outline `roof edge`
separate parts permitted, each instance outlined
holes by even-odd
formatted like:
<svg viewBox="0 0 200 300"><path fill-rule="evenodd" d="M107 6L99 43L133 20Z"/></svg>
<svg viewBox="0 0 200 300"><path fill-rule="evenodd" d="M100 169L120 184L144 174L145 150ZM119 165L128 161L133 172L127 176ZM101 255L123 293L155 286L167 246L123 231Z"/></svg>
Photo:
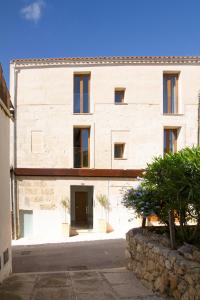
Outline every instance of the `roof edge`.
<svg viewBox="0 0 200 300"><path fill-rule="evenodd" d="M95 57L74 57L52 58L32 58L18 59L14 59L10 62L18 65L51 64L107 64L200 64L200 56L97 56Z"/></svg>

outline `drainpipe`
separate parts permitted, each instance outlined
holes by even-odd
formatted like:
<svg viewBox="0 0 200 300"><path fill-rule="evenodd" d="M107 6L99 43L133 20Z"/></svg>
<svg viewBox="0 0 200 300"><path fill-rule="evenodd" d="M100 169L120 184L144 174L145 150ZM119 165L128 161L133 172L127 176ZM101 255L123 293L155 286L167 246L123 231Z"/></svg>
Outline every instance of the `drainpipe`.
<svg viewBox="0 0 200 300"><path fill-rule="evenodd" d="M11 165L10 172L10 184L11 190L10 188L11 192L11 207L12 217L11 215L12 219L12 239L16 239L16 225L15 210L15 206L14 189L14 171L12 166Z"/></svg>
<svg viewBox="0 0 200 300"><path fill-rule="evenodd" d="M19 213L18 208L17 189L17 181L14 171L17 166L17 82L18 70L16 70L16 65L14 62L14 69L13 67L14 74L13 99L14 103L15 115L13 130L13 185L12 183L13 189L13 216L14 222L13 222L15 227L14 228L14 239L17 239L19 236Z"/></svg>

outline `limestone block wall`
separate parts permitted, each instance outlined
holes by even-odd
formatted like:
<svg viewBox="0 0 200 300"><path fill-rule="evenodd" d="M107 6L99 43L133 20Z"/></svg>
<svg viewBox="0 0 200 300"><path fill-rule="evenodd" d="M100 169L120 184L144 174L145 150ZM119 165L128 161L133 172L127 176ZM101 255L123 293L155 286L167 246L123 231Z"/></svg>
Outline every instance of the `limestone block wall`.
<svg viewBox="0 0 200 300"><path fill-rule="evenodd" d="M187 259L177 251L169 249L169 240L160 236L141 229L132 229L127 234L127 251L126 249L127 265L128 269L133 271L147 286L165 296L169 299L186 300L200 300L200 262L192 259Z"/></svg>
<svg viewBox="0 0 200 300"><path fill-rule="evenodd" d="M121 205L122 193L123 189L129 188L137 184L137 182L129 179L125 180L107 179L102 179L81 178L77 179L73 178L66 178L56 177L51 179L42 177L34 177L30 178L18 178L17 183L19 210L20 211L32 212L32 225L33 229L32 236L37 237L47 237L49 233L51 237L59 237L61 233L61 224L64 220L63 210L60 202L63 197L67 197L70 201L70 205L72 205L73 198L71 194L71 187L77 186L78 187L93 187L93 230L98 231L99 224L98 223L100 218L106 218L105 211L103 211L97 199L97 194L103 194L108 197L110 204L110 209L108 219L110 225L115 229L127 230L133 227L140 225L140 220L135 218L135 214L132 210L128 211ZM71 217L69 212L68 218L69 222Z"/></svg>
<svg viewBox="0 0 200 300"><path fill-rule="evenodd" d="M1 102L0 104L0 282L6 277L8 276L11 271L11 222L10 199L10 168L9 147L9 132L10 120L9 118L1 107Z"/></svg>
<svg viewBox="0 0 200 300"><path fill-rule="evenodd" d="M73 168L73 126L90 126L90 168L121 168L125 169L144 168L147 162L151 161L153 157L163 153L163 127L174 127L179 128L177 149L197 144L197 126L198 96L200 84L200 67L196 65L101 65L64 65L49 64L39 65L32 63L25 65L11 64L11 94L16 102L17 160L16 167L61 168ZM90 94L90 114L73 114L73 79L74 73L83 73L89 71L91 75ZM179 113L174 115L163 115L163 72L179 72ZM113 159L114 142L121 142L126 144L125 151L125 156L123 160ZM117 87L125 87L125 105L114 105L114 92Z"/></svg>

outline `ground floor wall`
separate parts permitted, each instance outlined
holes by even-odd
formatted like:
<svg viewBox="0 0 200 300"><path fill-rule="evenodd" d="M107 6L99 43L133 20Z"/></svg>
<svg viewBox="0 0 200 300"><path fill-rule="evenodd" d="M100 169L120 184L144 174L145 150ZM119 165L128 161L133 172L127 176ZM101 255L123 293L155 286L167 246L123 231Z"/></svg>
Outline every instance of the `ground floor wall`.
<svg viewBox="0 0 200 300"><path fill-rule="evenodd" d="M58 237L62 235L61 224L66 221L73 226L75 218L75 193L88 192L88 203L87 212L90 225L88 229L95 232L100 232L100 220L104 219L108 224L110 230L127 230L130 228L139 226L141 223L135 216L132 210L128 210L121 204L123 191L138 184L138 182L132 179L88 178L37 177L31 177L23 178L21 177L17 179L17 197L19 212L20 236L41 237L47 238L48 236L53 237ZM98 200L100 195L106 196L109 203L109 209L104 209ZM61 203L63 199L69 201L69 206L66 218L65 211Z"/></svg>
<svg viewBox="0 0 200 300"><path fill-rule="evenodd" d="M10 185L9 187L10 179L10 174L9 151L9 124L10 120L3 111L0 106L0 141L1 139L0 148L0 282L10 274L11 270L11 223L10 202Z"/></svg>

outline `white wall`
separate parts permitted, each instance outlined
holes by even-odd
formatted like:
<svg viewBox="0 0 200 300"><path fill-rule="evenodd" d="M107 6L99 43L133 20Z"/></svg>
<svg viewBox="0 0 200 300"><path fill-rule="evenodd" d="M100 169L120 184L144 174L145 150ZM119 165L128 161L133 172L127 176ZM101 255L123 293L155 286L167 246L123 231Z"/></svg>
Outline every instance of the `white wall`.
<svg viewBox="0 0 200 300"><path fill-rule="evenodd" d="M73 125L87 125L91 127L91 136L90 143L91 155L90 168L121 168L125 169L144 168L149 161L155 156L163 153L163 128L173 126L181 128L178 140L178 149L187 146L197 145L197 113L198 93L200 85L200 67L193 65L165 65L93 66L76 67L70 66L34 67L34 65L27 68L21 67L17 74L17 167L36 167L69 168L73 167ZM73 72L91 72L91 114L81 115L73 115ZM173 71L180 72L179 83L179 114L172 116L163 115L162 105L163 101L163 71ZM126 143L126 160L113 160L113 145L115 141ZM34 131L40 131L43 138L43 144L38 152L31 152L31 136ZM114 105L114 91L117 86L126 88L125 97L126 105ZM13 74L11 74L11 92L13 89Z"/></svg>
<svg viewBox="0 0 200 300"><path fill-rule="evenodd" d="M0 105L0 256L1 260L0 279L0 283L11 271L11 224L10 201L10 188L9 184L10 180L9 145L10 139L9 132L9 128L10 120L3 110ZM4 265L3 253L7 249L9 249L9 261Z"/></svg>
<svg viewBox="0 0 200 300"><path fill-rule="evenodd" d="M71 197L71 187L74 191L75 186L78 186L76 190L82 190L88 187L93 187L93 230L98 233L99 229L99 219L106 219L105 212L102 208L97 199L97 195L102 194L108 197L110 204L109 219L107 216L107 220L113 229L124 230L141 225L141 220L137 219L133 211L125 209L121 203L122 199L122 191L137 185L137 181L129 179L84 178L52 178L42 177L27 178L23 177L18 182L19 208L21 210L33 210L33 228L32 237L36 238L55 238L61 236L61 225L64 221L63 214L63 209L60 202L61 202L62 198L66 198L70 199L70 205L74 206L74 196Z"/></svg>
<svg viewBox="0 0 200 300"><path fill-rule="evenodd" d="M17 119L16 123L17 129L17 168L73 168L73 126L90 126L91 130L90 143L90 168L117 169L130 169L145 168L147 163L155 156L163 154L163 133L164 127L179 127L179 133L177 146L178 150L186 146L197 145L197 118L198 94L200 86L200 67L195 65L121 65L77 66L73 65L63 66L58 65L34 66L34 62L25 66L21 65L16 72L11 64L11 96L17 100ZM96 193L103 193L107 195L109 187L109 199L112 204L112 211L110 215L111 224L116 228L128 226L129 213L121 206L121 190L125 184L130 187L135 183L131 180L93 179L84 178L80 179L59 179L48 181L44 178L35 180L25 178L18 181L18 192L20 209L33 209L35 213L34 222L38 225L41 205L47 207L42 211L46 210L52 220L52 230L58 232L60 224L59 202L61 198L60 191L70 197L70 185L84 185L94 186L94 219L96 223L101 213L96 202ZM73 77L75 72L91 72L91 112L87 114L73 114ZM163 115L163 74L167 71L180 72L179 81L179 114L173 115ZM113 146L115 142L125 143L125 159L116 161L113 157ZM119 87L125 88L125 105L114 105L114 90ZM14 79L15 75L17 87L14 96ZM34 225L35 235L42 232L37 230L38 226ZM37 141L32 152L32 142L35 138ZM43 226L44 234L47 227ZM135 226L138 221L134 218ZM49 224L45 216L44 220Z"/></svg>

